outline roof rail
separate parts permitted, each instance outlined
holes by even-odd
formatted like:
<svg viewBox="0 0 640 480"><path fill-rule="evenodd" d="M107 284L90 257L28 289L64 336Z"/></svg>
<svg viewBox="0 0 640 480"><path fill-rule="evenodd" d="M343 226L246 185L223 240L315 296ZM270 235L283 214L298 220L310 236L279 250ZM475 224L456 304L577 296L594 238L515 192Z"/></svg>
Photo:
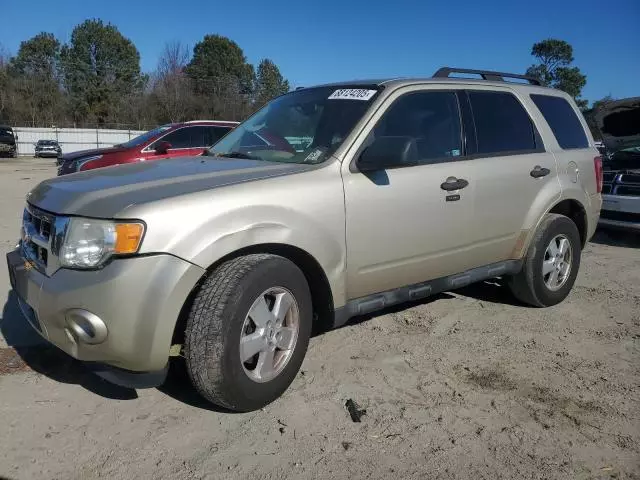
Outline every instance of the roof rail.
<svg viewBox="0 0 640 480"><path fill-rule="evenodd" d="M505 78L527 80L532 85L536 85L540 86L541 84L540 80L534 77L525 75L500 72L485 70L466 69L449 67L442 67L434 73L433 78L449 78L451 73L460 74L478 74L483 80L498 81L506 82Z"/></svg>
<svg viewBox="0 0 640 480"><path fill-rule="evenodd" d="M226 120L211 120L203 119L201 120L194 120L182 122L182 123L186 124L199 123L205 122L218 123L229 123L238 124L241 122Z"/></svg>

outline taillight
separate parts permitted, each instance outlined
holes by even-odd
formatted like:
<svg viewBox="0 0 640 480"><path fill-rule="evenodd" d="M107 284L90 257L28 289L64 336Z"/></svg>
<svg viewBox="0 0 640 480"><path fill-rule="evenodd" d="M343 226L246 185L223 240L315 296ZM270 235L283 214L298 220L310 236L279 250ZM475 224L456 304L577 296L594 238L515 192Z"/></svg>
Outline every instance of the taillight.
<svg viewBox="0 0 640 480"><path fill-rule="evenodd" d="M596 183L597 193L601 193L603 188L603 170L602 159L601 155L594 158L594 167L595 171Z"/></svg>

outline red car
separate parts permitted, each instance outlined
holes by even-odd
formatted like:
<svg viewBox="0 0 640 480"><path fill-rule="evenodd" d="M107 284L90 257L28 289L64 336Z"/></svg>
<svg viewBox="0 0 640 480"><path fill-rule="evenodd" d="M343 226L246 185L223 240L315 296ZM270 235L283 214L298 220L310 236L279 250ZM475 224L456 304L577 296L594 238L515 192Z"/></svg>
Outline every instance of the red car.
<svg viewBox="0 0 640 480"><path fill-rule="evenodd" d="M239 122L225 121L193 121L183 123L171 124L158 127L139 136L125 143L108 148L79 151L66 154L59 159L58 175L63 175L103 167L121 164L163 159L172 157L200 155L236 126Z"/></svg>

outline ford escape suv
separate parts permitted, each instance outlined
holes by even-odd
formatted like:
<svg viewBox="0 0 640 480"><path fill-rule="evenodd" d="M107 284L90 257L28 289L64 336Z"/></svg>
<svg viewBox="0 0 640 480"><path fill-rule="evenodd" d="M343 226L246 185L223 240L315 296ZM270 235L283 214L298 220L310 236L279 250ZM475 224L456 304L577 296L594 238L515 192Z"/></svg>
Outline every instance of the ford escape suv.
<svg viewBox="0 0 640 480"><path fill-rule="evenodd" d="M209 402L243 412L259 408L279 397L294 379L305 355L312 329L337 327L353 317L485 279L503 276L516 297L530 306L547 307L562 301L570 292L578 272L582 248L595 231L601 204L602 164L585 122L568 94L539 86L534 79L501 73L444 68L432 78L350 82L296 90L275 99L215 144L204 156L177 158L88 171L44 181L28 194L19 247L7 255L11 281L27 319L44 338L72 356L90 364L104 377L121 385L150 386L163 382L170 355L182 355L194 386ZM451 77L460 72L478 74L478 79Z"/></svg>

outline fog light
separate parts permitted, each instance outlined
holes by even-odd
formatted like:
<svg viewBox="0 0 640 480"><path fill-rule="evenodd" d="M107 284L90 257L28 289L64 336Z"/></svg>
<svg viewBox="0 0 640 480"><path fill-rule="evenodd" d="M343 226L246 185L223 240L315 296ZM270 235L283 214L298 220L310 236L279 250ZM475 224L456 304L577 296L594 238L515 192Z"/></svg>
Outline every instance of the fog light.
<svg viewBox="0 0 640 480"><path fill-rule="evenodd" d="M103 342L107 339L108 331L106 325L97 315L82 309L72 309L67 311L65 317L67 328L73 336L79 343L92 344L98 344Z"/></svg>

